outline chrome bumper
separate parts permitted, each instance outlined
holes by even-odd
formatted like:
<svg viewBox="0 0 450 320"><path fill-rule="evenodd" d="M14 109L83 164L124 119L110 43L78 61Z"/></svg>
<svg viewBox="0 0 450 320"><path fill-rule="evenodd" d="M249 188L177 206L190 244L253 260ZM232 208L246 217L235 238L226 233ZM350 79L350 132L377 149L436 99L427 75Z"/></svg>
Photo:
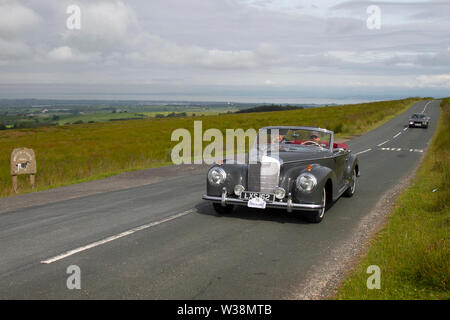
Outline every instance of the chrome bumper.
<svg viewBox="0 0 450 320"><path fill-rule="evenodd" d="M307 210L309 211L322 209L324 205L318 204L303 204L293 203L291 199L286 202L267 202L265 207L271 208L284 209L291 213L294 210ZM211 201L216 203L220 203L224 206L229 205L234 205L247 206L247 201L235 198L227 198L224 192L221 197L215 196L203 195L202 198L204 200Z"/></svg>

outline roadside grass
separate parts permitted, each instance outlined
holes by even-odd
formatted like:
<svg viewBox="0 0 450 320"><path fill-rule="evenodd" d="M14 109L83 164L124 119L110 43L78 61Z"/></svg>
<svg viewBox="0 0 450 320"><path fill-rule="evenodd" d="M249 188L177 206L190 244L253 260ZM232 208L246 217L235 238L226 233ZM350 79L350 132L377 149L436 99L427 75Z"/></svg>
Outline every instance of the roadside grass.
<svg viewBox="0 0 450 320"><path fill-rule="evenodd" d="M295 125L316 126L333 130L342 138L364 133L380 125L404 111L421 99L411 98L409 99L317 108L289 111L243 114L201 115L194 117L185 117L120 121L58 126L30 129L6 130L0 131L0 198L13 195L9 166L11 153L14 148L26 147L34 149L37 160L36 191L83 181L92 180L129 171L170 164L170 151L179 141L171 142L171 135L174 130L180 128L187 128L193 137L193 122L202 120L203 130L211 128L219 128L224 135L227 128L257 129L268 125ZM19 176L19 192L32 192L26 176ZM204 142L205 147L210 142Z"/></svg>
<svg viewBox="0 0 450 320"><path fill-rule="evenodd" d="M449 230L450 206L450 98L442 99L441 108L441 114L437 130L430 147L411 184L398 198L385 226L370 242L367 254L344 281L337 294L334 298L339 299L450 299L450 289L449 285L450 271L450 235ZM381 289L369 290L366 285L367 278L371 276L365 272L370 265L378 265L381 270Z"/></svg>

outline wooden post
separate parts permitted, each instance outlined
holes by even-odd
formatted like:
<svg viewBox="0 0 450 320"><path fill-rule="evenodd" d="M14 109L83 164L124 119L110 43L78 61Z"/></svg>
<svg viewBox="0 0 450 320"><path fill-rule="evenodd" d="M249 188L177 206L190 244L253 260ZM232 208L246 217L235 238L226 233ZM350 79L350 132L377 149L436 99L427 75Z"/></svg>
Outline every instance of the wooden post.
<svg viewBox="0 0 450 320"><path fill-rule="evenodd" d="M34 189L35 187L35 174L30 174L30 180L31 188Z"/></svg>
<svg viewBox="0 0 450 320"><path fill-rule="evenodd" d="M13 175L12 177L12 181L13 189L15 193L18 193L18 177L17 175Z"/></svg>

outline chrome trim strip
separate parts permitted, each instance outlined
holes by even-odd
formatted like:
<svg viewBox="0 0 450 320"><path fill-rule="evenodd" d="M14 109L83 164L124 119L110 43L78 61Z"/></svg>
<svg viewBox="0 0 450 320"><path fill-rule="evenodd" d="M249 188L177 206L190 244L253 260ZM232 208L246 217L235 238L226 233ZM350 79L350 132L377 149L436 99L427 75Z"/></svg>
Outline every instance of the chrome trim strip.
<svg viewBox="0 0 450 320"><path fill-rule="evenodd" d="M288 210L315 210L322 209L324 205L318 204L301 204L297 203L275 202L267 202L265 207L274 208L284 209ZM203 200L212 201L217 203L221 203L223 204L222 200L224 199L226 204L232 204L236 205L247 206L247 202L240 199L232 198L223 198L223 197L203 195L202 198Z"/></svg>

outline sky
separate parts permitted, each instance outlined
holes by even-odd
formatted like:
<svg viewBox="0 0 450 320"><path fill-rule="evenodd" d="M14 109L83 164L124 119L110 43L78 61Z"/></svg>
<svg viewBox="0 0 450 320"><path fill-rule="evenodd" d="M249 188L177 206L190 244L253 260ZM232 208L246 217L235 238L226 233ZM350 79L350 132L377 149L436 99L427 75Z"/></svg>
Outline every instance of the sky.
<svg viewBox="0 0 450 320"><path fill-rule="evenodd" d="M413 96L450 96L450 0L433 1L407 0L363 1L315 0L128 0L0 0L0 98L84 98L192 100L282 102L303 102L364 101ZM73 11L67 11L73 4L80 10L79 20L74 20ZM73 28L75 21L80 21L79 28Z"/></svg>

